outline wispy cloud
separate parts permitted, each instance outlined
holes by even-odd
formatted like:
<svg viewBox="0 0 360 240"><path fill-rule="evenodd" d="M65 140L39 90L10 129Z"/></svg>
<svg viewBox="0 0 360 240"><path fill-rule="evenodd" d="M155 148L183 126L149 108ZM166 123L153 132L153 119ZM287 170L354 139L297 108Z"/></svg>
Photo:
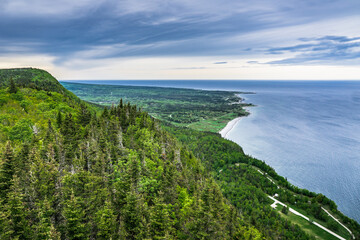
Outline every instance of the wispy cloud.
<svg viewBox="0 0 360 240"><path fill-rule="evenodd" d="M210 69L206 67L180 67L178 68L174 68L172 69L183 70L191 70L206 69Z"/></svg>
<svg viewBox="0 0 360 240"><path fill-rule="evenodd" d="M64 56L79 51L89 50L106 45L125 45L132 49L136 46L149 44L158 45L157 48L163 47L165 42L178 43L175 47L183 51L166 49L170 55L185 55L201 53L206 47L206 52L210 55L218 54L223 48L225 55L228 48L237 46L225 46L220 43L215 43L212 41L224 41L238 35L254 32L261 30L293 25L330 18L329 16L338 17L342 9L350 14L356 9L360 8L358 1L354 1L350 4L345 4L339 0L323 0L318 4L288 0L267 1L263 0L252 1L210 0L200 0L196 1L184 0L163 1L159 0L101 0L97 1L87 0L72 1L68 0L60 0L50 3L45 0L6 0L2 5L0 12L0 24L1 40L8 43L25 42L39 42L37 46L33 47L32 51ZM187 47L187 40L191 41L200 38L204 38L200 47L193 48Z"/></svg>
<svg viewBox="0 0 360 240"><path fill-rule="evenodd" d="M59 0L55 2L44 0L4 0L0 9L0 56L21 54L39 56L50 56L54 65L73 70L75 66L68 63L91 61L97 64L104 65L115 59L133 58L140 59L155 57L156 58L189 59L206 56L208 65L198 68L189 69L198 70L216 68L213 64L228 64L217 68L225 69L233 63L230 59L238 58L248 67L256 67L262 63L285 65L294 65L315 63L334 65L352 65L359 64L360 19L358 12L360 1L354 0L345 1L337 0L302 1L294 0L245 0L241 1L225 0L122 0ZM179 69L188 70L179 63ZM89 69L94 68L95 64L89 64ZM86 69L86 63L81 66ZM144 66L139 66L140 72ZM216 61L223 59L230 61Z"/></svg>
<svg viewBox="0 0 360 240"><path fill-rule="evenodd" d="M268 54L285 54L289 52L295 53L295 56L278 60L267 62L269 64L305 64L309 63L328 64L335 64L340 63L345 64L359 64L359 61L350 61L353 60L360 60L360 37L354 37L350 38L345 36L325 36L318 38L313 38L299 39L306 44L299 44L291 46L282 47L278 48L272 48L268 49Z"/></svg>

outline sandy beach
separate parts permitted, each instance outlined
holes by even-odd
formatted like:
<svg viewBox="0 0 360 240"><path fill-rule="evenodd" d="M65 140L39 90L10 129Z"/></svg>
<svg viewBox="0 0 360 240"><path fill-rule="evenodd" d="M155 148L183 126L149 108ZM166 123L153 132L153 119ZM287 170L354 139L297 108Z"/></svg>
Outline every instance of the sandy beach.
<svg viewBox="0 0 360 240"><path fill-rule="evenodd" d="M226 138L227 134L231 131L236 124L242 117L237 117L239 118L236 118L227 123L227 124L220 132L219 130L220 135L224 138Z"/></svg>

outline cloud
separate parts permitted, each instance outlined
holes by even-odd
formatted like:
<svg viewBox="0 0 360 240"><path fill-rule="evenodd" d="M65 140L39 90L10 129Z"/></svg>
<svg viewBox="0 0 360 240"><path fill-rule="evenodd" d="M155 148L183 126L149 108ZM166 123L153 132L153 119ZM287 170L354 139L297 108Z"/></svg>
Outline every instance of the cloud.
<svg viewBox="0 0 360 240"><path fill-rule="evenodd" d="M278 54L295 53L295 56L278 60L266 62L269 64L306 64L310 63L325 64L335 64L339 63L344 64L360 64L360 54L360 37L354 37L350 38L345 36L324 36L324 37L305 39L299 39L303 42L308 42L305 44L298 44L293 46L289 46L277 48L272 48L268 49L268 54Z"/></svg>
<svg viewBox="0 0 360 240"><path fill-rule="evenodd" d="M306 42L307 41L315 41L313 40L322 41L330 41L345 42L349 42L353 41L358 40L360 39L360 37L355 37L337 36L323 36L325 37L315 38L300 38L299 40Z"/></svg>
<svg viewBox="0 0 360 240"><path fill-rule="evenodd" d="M61 18L76 17L77 18L83 15L80 13L88 12L96 8L105 2L104 0L99 0L95 1L91 0L79 0L75 1L71 0L59 0L55 1L35 0L30 1L24 0L6 0L2 2L1 13L10 17L19 18L19 16L28 18L29 17L34 17L45 18L50 16L53 17L63 17Z"/></svg>
<svg viewBox="0 0 360 240"><path fill-rule="evenodd" d="M172 69L183 70L193 70L206 69L210 69L206 67L177 67L179 68L174 68Z"/></svg>
<svg viewBox="0 0 360 240"><path fill-rule="evenodd" d="M155 46L157 50L165 46L164 51L160 51L160 54L180 55L196 55L206 51L209 55L224 54L231 48L235 48L234 54L237 54L237 46L227 46L212 41L226 41L237 36L254 32L265 29L296 25L328 18L339 16L341 9L350 14L359 5L356 1L348 5L339 0L323 0L318 4L288 0L269 1L261 0L253 1L247 0L241 1L221 0L174 0L170 1L156 0L81 0L77 1L61 0L54 2L43 0L5 0L0 11L0 25L1 39L4 43L4 47L12 43L36 42L38 46L32 46L32 52L51 54L62 57L72 56L76 52L91 51L95 48L104 46L123 45L131 49L130 54L136 54L132 50L139 46ZM188 42L201 38L203 42L196 48L189 47ZM144 51L144 55L151 54L150 51ZM172 49L165 48L170 45L175 47ZM119 56L125 53L122 50ZM244 49L249 47L242 45Z"/></svg>
<svg viewBox="0 0 360 240"><path fill-rule="evenodd" d="M322 0L316 1L276 0L245 0L241 1L225 0L123 0L59 0L51 3L46 0L4 0L0 9L0 56L20 55L49 56L53 65L68 69L74 70L78 67L84 70L97 69L96 64L102 65L123 59L173 58L191 62L191 59L198 57L207 57L207 64L184 66L179 63L170 67L178 70L225 69L250 67L255 68L262 63L285 65L295 65L311 63L349 65L358 64L358 43L360 37L358 9L360 9L360 1ZM231 66L233 58L242 61L243 66ZM217 59L226 59L230 62L218 62ZM215 66L211 64L228 64L225 66ZM139 65L138 72L146 67ZM201 66L195 69L192 66ZM234 78L239 76L237 72Z"/></svg>

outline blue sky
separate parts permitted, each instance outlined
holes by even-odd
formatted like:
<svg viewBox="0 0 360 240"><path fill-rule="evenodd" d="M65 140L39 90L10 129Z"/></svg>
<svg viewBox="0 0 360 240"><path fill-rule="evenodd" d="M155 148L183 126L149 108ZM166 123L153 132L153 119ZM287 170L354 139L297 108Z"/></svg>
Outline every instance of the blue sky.
<svg viewBox="0 0 360 240"><path fill-rule="evenodd" d="M240 1L218 0L97 0L60 0L52 2L43 0L1 0L0 19L0 67L39 67L50 71L60 79L306 79L360 79L360 0L305 0L301 1L289 0L244 0Z"/></svg>

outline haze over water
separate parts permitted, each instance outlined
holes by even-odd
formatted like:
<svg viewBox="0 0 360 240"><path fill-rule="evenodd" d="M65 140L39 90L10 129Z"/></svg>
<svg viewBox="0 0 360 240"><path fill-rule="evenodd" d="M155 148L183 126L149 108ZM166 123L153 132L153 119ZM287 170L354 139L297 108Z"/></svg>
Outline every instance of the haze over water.
<svg viewBox="0 0 360 240"><path fill-rule="evenodd" d="M355 81L239 81L99 81L75 81L85 83L172 87L206 89L248 91L256 92L256 94L241 95L245 100L258 106L249 108L250 117L242 118L226 137L241 145L246 153L264 161L271 166L281 175L287 178L294 185L324 194L336 202L342 212L360 222L360 82Z"/></svg>

